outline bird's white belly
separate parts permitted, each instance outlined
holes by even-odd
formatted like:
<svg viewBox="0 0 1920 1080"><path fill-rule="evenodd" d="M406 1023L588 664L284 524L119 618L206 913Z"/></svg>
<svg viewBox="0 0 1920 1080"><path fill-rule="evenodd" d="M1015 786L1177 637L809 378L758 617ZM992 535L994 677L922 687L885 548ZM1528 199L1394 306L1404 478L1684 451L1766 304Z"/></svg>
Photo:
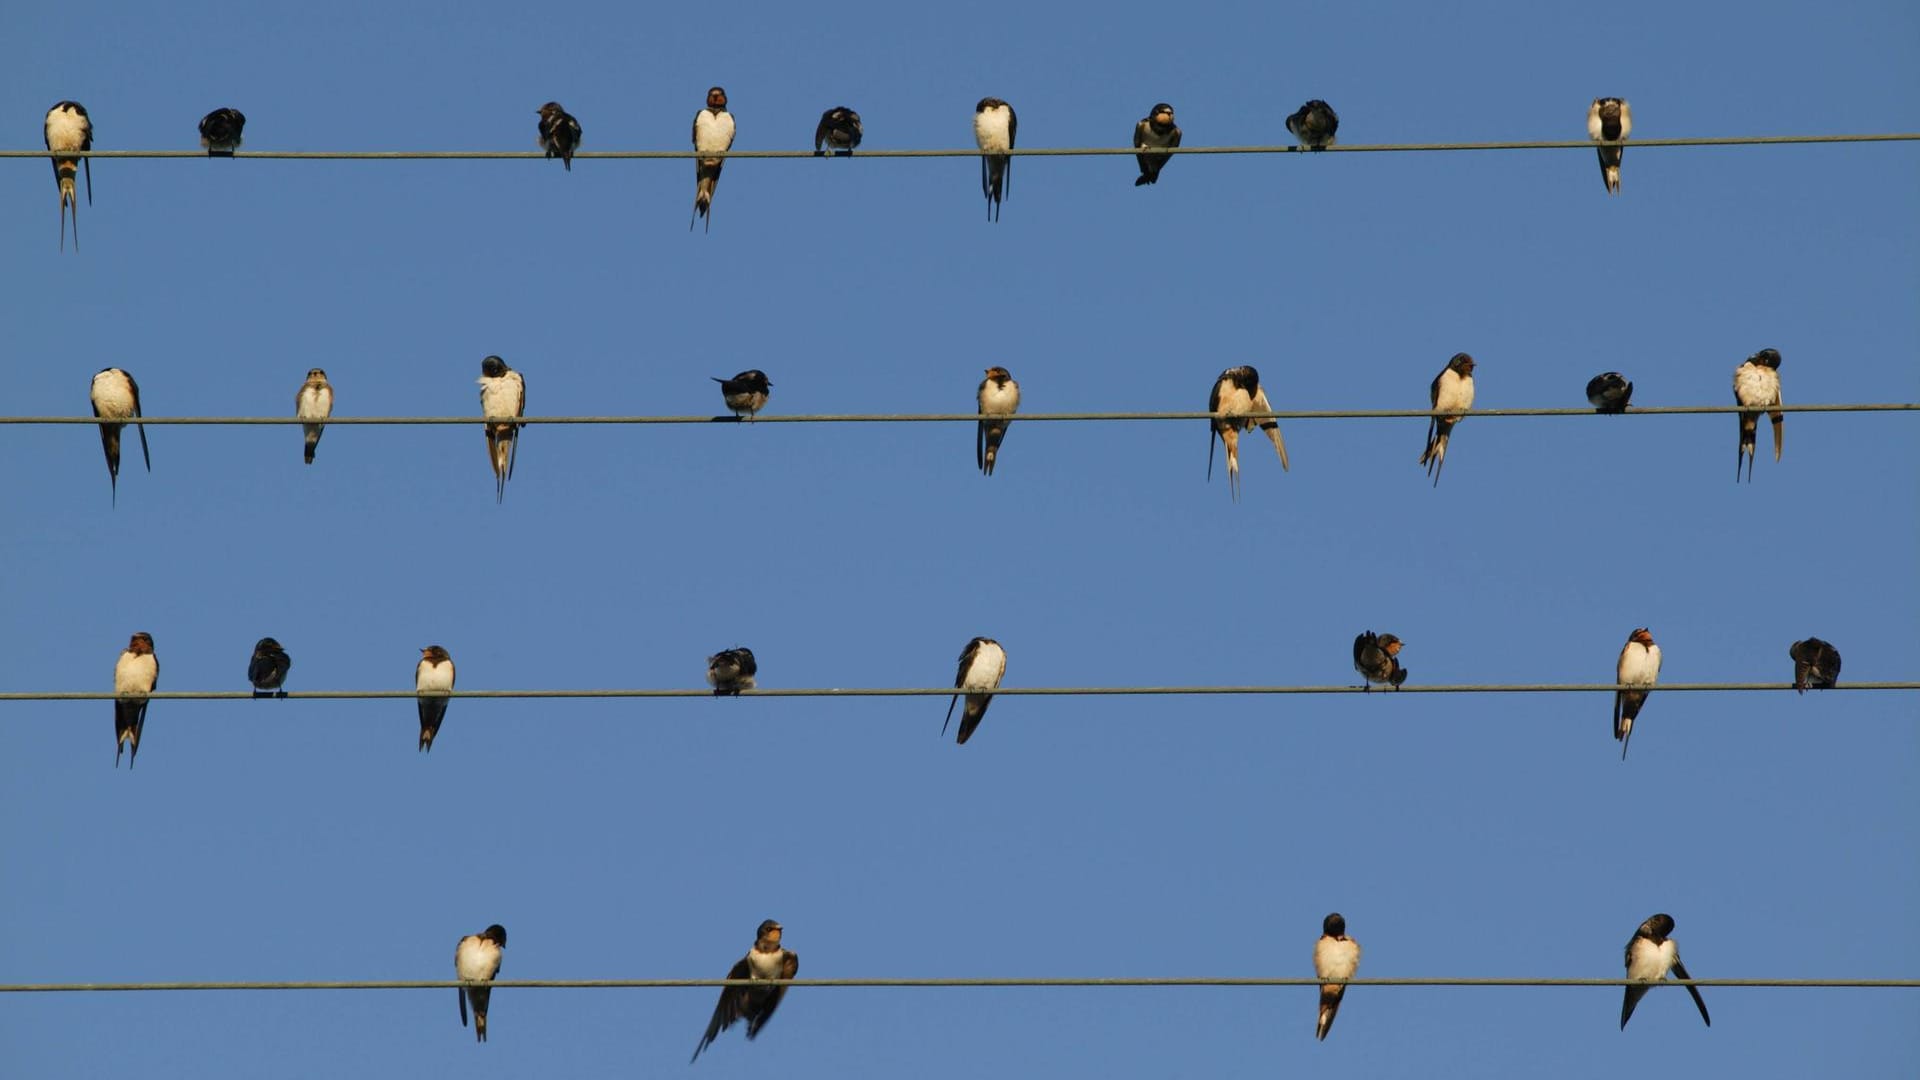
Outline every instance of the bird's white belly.
<svg viewBox="0 0 1920 1080"><path fill-rule="evenodd" d="M451 663L444 662L436 665L423 663L418 667L416 675L416 686L418 690L450 690L454 688L454 669Z"/></svg>

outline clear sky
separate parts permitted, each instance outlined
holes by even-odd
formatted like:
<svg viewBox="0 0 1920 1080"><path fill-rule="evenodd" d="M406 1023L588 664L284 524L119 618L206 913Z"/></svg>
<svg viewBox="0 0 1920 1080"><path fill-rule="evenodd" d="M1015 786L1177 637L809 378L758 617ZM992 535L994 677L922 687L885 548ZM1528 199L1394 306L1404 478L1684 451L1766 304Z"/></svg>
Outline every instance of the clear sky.
<svg viewBox="0 0 1920 1080"><path fill-rule="evenodd" d="M418 755L412 702L155 702L137 770L113 770L107 702L0 705L0 981L450 979L455 940L497 921L510 929L503 978L721 977L774 916L811 976L1306 975L1322 915L1339 909L1365 950L1361 976L1616 976L1635 925L1665 910L1696 977L1912 977L1920 973L1920 736L1913 694L1653 694L1622 764L1604 695L999 699L967 747L938 737L945 700L454 701L432 754ZM129 456L114 509L91 427L0 427L0 690L104 690L130 632L154 634L166 689L238 689L253 640L275 635L294 656L290 689L408 689L420 646L446 645L465 688L697 687L707 653L748 644L767 686L941 686L976 633L1006 645L1009 686L1347 682L1359 630L1398 633L1413 683L1607 681L1629 630L1651 627L1671 681L1786 680L1790 641L1817 634L1842 649L1847 682L1915 677L1920 425L1912 415L1790 415L1785 456L1734 485L1730 415L1463 421L1437 490L1418 467L1423 420L1289 421L1290 474L1253 448L1240 505L1204 473L1202 424L1013 424L993 479L974 471L970 426L531 427L501 506L476 428L332 428L305 468L297 428L150 427L151 475ZM0 161L9 318L0 414L84 414L94 371L127 367L153 415L285 415L308 367L330 372L342 415L475 414L479 359L497 352L525 375L532 414L720 412L713 376L764 368L776 413L969 411L983 367L1010 367L1031 410L1199 409L1223 366L1257 364L1278 408L1417 408L1452 352L1475 355L1480 406L1578 406L1590 375L1623 370L1642 405L1728 404L1734 366L1773 346L1789 403L1920 400L1920 146L1628 149L1621 195L1606 196L1592 151L1177 158L1145 189L1129 159L1017 160L1001 224L985 224L974 160L737 161L726 166L710 235L687 234L695 171L686 161L475 162L96 161L80 256L56 251L57 199L45 160ZM729 89L742 149L805 148L823 108L859 109L870 148L966 146L980 96L1013 102L1022 146L1118 145L1154 101L1174 103L1189 146L1285 142L1284 117L1311 96L1334 103L1346 143L1581 138L1592 97L1628 97L1639 138L1920 129L1920 16L1912 4L1499 4L995 5L226 4L13 5L0 21L5 147L36 148L48 105L83 101L102 149L193 148L202 113L242 108L249 149L531 149L538 105L557 98L583 122L587 149L680 149L710 84ZM731 1031L695 1066L701 1076L1914 1076L1920 1054L1920 993L1709 989L1710 1030L1676 988L1650 994L1621 1034L1618 989L1353 989L1328 1042L1313 1042L1314 991L1291 990L797 990L754 1044ZM635 1076L685 1070L713 991L498 991L484 1048L441 991L10 996L0 1001L0 1074L23 1077Z"/></svg>

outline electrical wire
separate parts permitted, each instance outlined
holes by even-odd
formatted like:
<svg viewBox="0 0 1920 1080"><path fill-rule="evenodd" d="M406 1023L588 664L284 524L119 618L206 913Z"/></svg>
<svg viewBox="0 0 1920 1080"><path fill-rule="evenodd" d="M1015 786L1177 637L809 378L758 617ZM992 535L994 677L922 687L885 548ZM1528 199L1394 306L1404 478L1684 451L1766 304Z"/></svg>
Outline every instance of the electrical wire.
<svg viewBox="0 0 1920 1080"><path fill-rule="evenodd" d="M483 984L495 989L675 989L788 986L799 988L1110 988L1313 987L1336 984L1375 987L1513 988L1613 988L1649 984L1621 978L1359 978L1349 979L1230 977L1061 978L862 978L769 980L713 979L496 980L481 984L457 980L157 982L135 983L40 983L0 984L0 993L334 990L406 990L460 988ZM1920 989L1920 979L1788 979L1722 978L1685 980L1671 979L1652 985L1782 989Z"/></svg>

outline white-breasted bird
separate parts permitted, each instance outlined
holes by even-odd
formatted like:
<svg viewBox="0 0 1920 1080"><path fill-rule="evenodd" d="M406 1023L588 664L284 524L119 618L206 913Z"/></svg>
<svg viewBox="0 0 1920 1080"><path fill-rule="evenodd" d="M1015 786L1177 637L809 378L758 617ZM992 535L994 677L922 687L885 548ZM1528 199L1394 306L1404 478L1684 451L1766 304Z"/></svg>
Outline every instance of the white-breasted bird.
<svg viewBox="0 0 1920 1080"><path fill-rule="evenodd" d="M97 373L90 383L90 400L93 414L104 421L98 426L110 475L110 497L117 506L117 477L121 455L121 434L127 419L136 421L146 469L151 472L150 456L142 424L137 423L142 414L139 388L131 375L123 369L109 367Z"/></svg>
<svg viewBox="0 0 1920 1080"><path fill-rule="evenodd" d="M998 221L999 207L1010 188L1010 151L1015 148L1017 132L1017 116L1010 104L998 98L984 97L977 103L973 123L976 142L982 153L982 188L986 199L988 221Z"/></svg>
<svg viewBox="0 0 1920 1080"><path fill-rule="evenodd" d="M1316 977L1322 980L1355 978L1362 949L1355 940L1347 936L1344 916L1332 912L1323 919L1323 933L1314 946L1313 959ZM1334 1021L1346 988L1342 983L1322 984L1320 992L1315 1039L1324 1040Z"/></svg>
<svg viewBox="0 0 1920 1080"><path fill-rule="evenodd" d="M1619 1025L1623 1031L1639 1000L1657 983L1665 980L1670 972L1682 980L1693 979L1680 960L1676 943L1669 937L1675 926L1674 918L1664 913L1658 913L1643 921L1625 948L1626 978L1646 984L1626 986ZM1711 1026L1710 1016L1698 988L1689 984L1687 988L1706 1025Z"/></svg>
<svg viewBox="0 0 1920 1080"><path fill-rule="evenodd" d="M132 633L128 646L118 657L114 671L114 690L119 696L115 702L116 746L116 769L123 749L129 751L129 769L135 764L149 701L145 696L156 688L159 667L151 635L145 632Z"/></svg>
<svg viewBox="0 0 1920 1080"><path fill-rule="evenodd" d="M1736 477L1738 482L1742 464L1750 483L1754 459L1757 455L1757 427L1760 409L1782 405L1781 380L1778 369L1782 361L1780 353L1768 347L1752 355L1735 370L1733 386L1736 403L1756 410L1739 412L1739 438ZM1782 455L1784 414L1775 408L1770 414L1773 432L1774 457L1777 463Z"/></svg>
<svg viewBox="0 0 1920 1080"><path fill-rule="evenodd" d="M1477 363L1469 354L1462 352L1454 355L1430 386L1430 403L1436 414L1431 420L1425 448L1420 460L1437 486L1453 428L1461 418L1456 415L1437 415L1449 413L1464 413L1472 408L1475 391L1473 373Z"/></svg>
<svg viewBox="0 0 1920 1080"><path fill-rule="evenodd" d="M728 97L724 88L716 86L709 89L705 105L695 116L692 128L693 149L702 153L723 153L731 148L736 132L735 120L728 110ZM689 225L691 231L694 219L706 218L706 229L710 231L712 202L725 159L717 157L697 159L696 173L697 185L694 213Z"/></svg>
<svg viewBox="0 0 1920 1080"><path fill-rule="evenodd" d="M73 218L73 233L78 253L78 201L75 183L78 172L84 168L86 175L87 202L91 206L90 158L62 157L59 152L88 151L92 149L93 126L86 108L77 102L62 100L50 108L44 120L44 139L47 150L55 152L52 159L61 205L60 246L64 248L67 211L71 207Z"/></svg>
<svg viewBox="0 0 1920 1080"><path fill-rule="evenodd" d="M422 657L416 666L416 679L417 707L420 726L418 751L429 751L444 718L450 699L443 695L455 688L455 666L447 650L438 645L421 648Z"/></svg>
<svg viewBox="0 0 1920 1080"><path fill-rule="evenodd" d="M691 1059L696 1061L702 1052L737 1021L746 1020L746 1039L753 1040L778 1008L787 990L785 985L760 987L752 986L723 987L709 1023ZM782 946L783 928L776 920L768 919L759 924L753 948L732 967L726 977L730 980L791 980L797 976L798 954Z"/></svg>
<svg viewBox="0 0 1920 1080"><path fill-rule="evenodd" d="M317 367L309 370L307 377L296 395L296 417L306 420L323 420L330 417L333 408L334 392L324 370ZM317 422L303 424L304 442L304 462L309 465L313 463L316 449L326 425Z"/></svg>
<svg viewBox="0 0 1920 1080"><path fill-rule="evenodd" d="M830 153L835 156L850 157L863 140L863 128L861 118L857 112L846 106L837 106L825 111L818 122L814 136L816 157L825 156Z"/></svg>
<svg viewBox="0 0 1920 1080"><path fill-rule="evenodd" d="M1617 664L1617 683L1632 687L1645 687L1649 689L1624 689L1616 691L1613 712L1613 735L1622 745L1622 760L1626 755L1631 733L1636 718L1658 677L1662 661L1661 651L1646 627L1640 627L1632 631L1620 654Z"/></svg>
<svg viewBox="0 0 1920 1080"><path fill-rule="evenodd" d="M998 450L1007 432L1011 417L1016 413L1020 400L1020 387L1005 367L994 366L987 369L977 392L978 411L983 418L978 424L976 442L976 465L987 477L993 474Z"/></svg>
<svg viewBox="0 0 1920 1080"><path fill-rule="evenodd" d="M1272 441L1284 471L1289 469L1287 454L1277 420L1272 418L1257 419L1245 417L1246 412L1273 412L1257 369L1248 364L1227 368L1217 378L1209 395L1208 410L1215 415L1210 424L1208 478L1210 482L1215 437L1225 445L1231 498L1239 498L1239 467L1238 445L1241 432L1251 432L1257 424Z"/></svg>
<svg viewBox="0 0 1920 1080"><path fill-rule="evenodd" d="M1626 140L1630 135L1632 124L1631 113L1627 102L1621 98L1605 97L1595 99L1591 104L1588 116L1588 131L1591 139L1597 142L1616 142ZM1609 194L1619 194L1623 148L1618 146L1601 146L1597 150L1604 183Z"/></svg>
<svg viewBox="0 0 1920 1080"><path fill-rule="evenodd" d="M1137 122L1133 134L1133 145L1136 149L1149 148L1171 149L1181 146L1182 133L1175 121L1174 108L1163 101L1152 106L1147 116ZM1136 154L1136 159L1141 175L1134 180L1134 186L1155 185L1161 172L1170 159L1171 154Z"/></svg>
<svg viewBox="0 0 1920 1080"><path fill-rule="evenodd" d="M956 739L957 744L965 744L981 721L992 699L990 691L998 687L1004 675L1006 664L1006 652L998 642L984 637L974 637L960 655L955 684L956 689L966 691L962 720ZM953 710L961 695L955 695L950 701L949 709L941 733L943 737L951 720Z"/></svg>
<svg viewBox="0 0 1920 1080"><path fill-rule="evenodd" d="M463 936L457 944L455 960L457 977L471 985L456 990L462 1027L467 1026L467 1006L471 1001L477 1042L485 1043L488 1037L488 1013L492 988L488 984L496 978L501 967L507 936L503 925L493 924L481 933Z"/></svg>
<svg viewBox="0 0 1920 1080"><path fill-rule="evenodd" d="M496 477L496 502L503 501L505 486L512 475L517 456L518 431L525 425L495 421L525 416L526 388L523 376L498 356L490 355L482 360L482 374L478 381L483 417L490 421L485 427L490 463Z"/></svg>

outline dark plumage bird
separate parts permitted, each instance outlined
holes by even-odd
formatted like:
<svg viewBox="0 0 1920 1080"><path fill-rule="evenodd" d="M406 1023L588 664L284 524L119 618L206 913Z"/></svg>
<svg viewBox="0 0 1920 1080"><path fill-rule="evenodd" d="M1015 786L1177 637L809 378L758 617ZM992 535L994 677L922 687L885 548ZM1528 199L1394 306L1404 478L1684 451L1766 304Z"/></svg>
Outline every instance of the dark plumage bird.
<svg viewBox="0 0 1920 1080"><path fill-rule="evenodd" d="M787 986L780 985L767 987L741 986L723 987L708 1026L691 1059L695 1060L724 1031L741 1019L747 1022L746 1037L752 1041L771 1018L785 996ZM752 950L731 968L726 978L730 980L790 980L796 977L798 968L797 954L781 946L783 927L769 918L760 924Z"/></svg>
<svg viewBox="0 0 1920 1080"><path fill-rule="evenodd" d="M287 695L282 687L291 665L290 657L275 639L268 637L259 640L254 648L247 670L247 677L253 688L253 696L257 698L277 696L284 699Z"/></svg>
<svg viewBox="0 0 1920 1080"><path fill-rule="evenodd" d="M1163 102L1154 104L1146 117L1137 122L1133 135L1133 146L1138 149L1150 148L1169 149L1181 146L1182 131L1175 123L1174 108L1169 104ZM1135 155L1141 175L1133 181L1135 186L1155 184L1161 172L1172 156L1165 154L1144 153Z"/></svg>
<svg viewBox="0 0 1920 1080"><path fill-rule="evenodd" d="M231 108L218 108L207 114L199 123L200 144L208 153L208 157L219 156L232 157L234 152L242 145L246 117L239 110Z"/></svg>
<svg viewBox="0 0 1920 1080"><path fill-rule="evenodd" d="M1810 638L1792 643L1789 651L1794 663L1794 688L1803 694L1806 689L1830 689L1836 686L1841 669L1841 656L1832 644L1817 638Z"/></svg>
<svg viewBox="0 0 1920 1080"><path fill-rule="evenodd" d="M756 686L757 662L751 650L744 647L735 647L708 657L707 680L714 689L714 696L737 695L742 691L752 689Z"/></svg>
<svg viewBox="0 0 1920 1080"><path fill-rule="evenodd" d="M763 372L754 369L741 372L729 379L716 377L711 377L713 381L719 383L725 404L734 414L736 420L750 419L768 403L772 384Z"/></svg>
<svg viewBox="0 0 1920 1080"><path fill-rule="evenodd" d="M1378 635L1368 630L1355 638L1353 648L1354 669L1364 676L1363 690L1370 689L1370 684L1391 685L1396 691L1405 681L1409 672L1396 659L1404 644L1393 634Z"/></svg>
<svg viewBox="0 0 1920 1080"><path fill-rule="evenodd" d="M1339 121L1336 112L1324 101L1314 98L1302 105L1299 110L1289 116L1286 122L1287 129L1297 138L1302 145L1312 150L1321 150L1334 144Z"/></svg>
<svg viewBox="0 0 1920 1080"><path fill-rule="evenodd" d="M835 156L850 157L863 140L863 129L860 114L845 106L837 106L824 112L816 128L815 137L815 156L824 156L830 152Z"/></svg>
<svg viewBox="0 0 1920 1080"><path fill-rule="evenodd" d="M1647 984L1626 986L1619 1028L1624 1029L1638 1002L1651 988L1651 984L1666 980L1669 971L1684 981L1693 979L1680 961L1676 943L1669 937L1675 926L1674 918L1661 912L1650 917L1642 923L1626 946L1625 955L1626 978ZM1698 988L1690 985L1688 989L1706 1025L1710 1027L1711 1019Z"/></svg>
<svg viewBox="0 0 1920 1080"><path fill-rule="evenodd" d="M582 129L577 119L565 111L559 103L550 101L541 106L538 112L538 142L548 158L558 157L562 159L566 170L570 171L572 159L582 140Z"/></svg>
<svg viewBox="0 0 1920 1080"><path fill-rule="evenodd" d="M1630 403L1633 384L1617 372L1606 372L1591 379L1586 388L1587 399L1599 414L1623 414Z"/></svg>

